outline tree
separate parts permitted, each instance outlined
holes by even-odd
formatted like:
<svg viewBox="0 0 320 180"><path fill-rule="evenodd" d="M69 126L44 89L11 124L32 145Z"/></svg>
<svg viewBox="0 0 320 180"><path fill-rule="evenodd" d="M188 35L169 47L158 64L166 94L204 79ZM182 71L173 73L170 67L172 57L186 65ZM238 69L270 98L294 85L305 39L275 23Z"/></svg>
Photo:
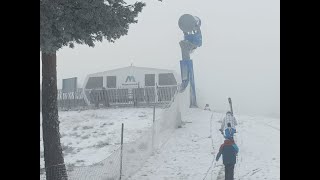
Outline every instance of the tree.
<svg viewBox="0 0 320 180"><path fill-rule="evenodd" d="M93 47L96 40L101 42L105 37L109 42L113 42L117 39L127 34L130 24L137 23L136 18L141 11L145 4L141 2L137 2L128 6L123 0L40 0L40 49L42 56L42 117L43 121L42 123L46 177L47 180L67 180L67 175L60 140L57 100L57 85L56 62L56 52L64 46L74 47L74 43L83 44Z"/></svg>

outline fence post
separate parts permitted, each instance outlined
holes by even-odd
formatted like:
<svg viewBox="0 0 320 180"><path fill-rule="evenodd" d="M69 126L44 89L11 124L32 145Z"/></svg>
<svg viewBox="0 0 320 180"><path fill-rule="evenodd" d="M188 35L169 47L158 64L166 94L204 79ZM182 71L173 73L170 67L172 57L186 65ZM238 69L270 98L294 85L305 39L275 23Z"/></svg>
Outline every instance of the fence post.
<svg viewBox="0 0 320 180"><path fill-rule="evenodd" d="M157 82L155 85L155 105L158 101L158 91L156 90L158 90L157 86Z"/></svg>
<svg viewBox="0 0 320 180"><path fill-rule="evenodd" d="M155 131L154 133L155 129L155 126L154 128L155 124L155 104L153 107L153 117L152 132L152 152L153 154L154 146L154 137Z"/></svg>
<svg viewBox="0 0 320 180"><path fill-rule="evenodd" d="M64 110L64 95L62 89L61 92L61 110Z"/></svg>
<svg viewBox="0 0 320 180"><path fill-rule="evenodd" d="M178 93L175 97L177 99L173 99L176 101L177 105L177 118L176 116L177 120L176 118L177 123L176 124L176 128L181 128L182 126L182 117L181 117L182 115L180 105L180 97L178 97Z"/></svg>
<svg viewBox="0 0 320 180"><path fill-rule="evenodd" d="M75 90L74 93L74 106L75 110L77 106L76 99L76 91L78 90Z"/></svg>
<svg viewBox="0 0 320 180"><path fill-rule="evenodd" d="M121 135L121 144L120 159L120 180L121 180L122 174L122 163L123 149L123 137L124 125L122 122Z"/></svg>
<svg viewBox="0 0 320 180"><path fill-rule="evenodd" d="M71 110L71 95L68 91L67 95L68 103L68 110Z"/></svg>

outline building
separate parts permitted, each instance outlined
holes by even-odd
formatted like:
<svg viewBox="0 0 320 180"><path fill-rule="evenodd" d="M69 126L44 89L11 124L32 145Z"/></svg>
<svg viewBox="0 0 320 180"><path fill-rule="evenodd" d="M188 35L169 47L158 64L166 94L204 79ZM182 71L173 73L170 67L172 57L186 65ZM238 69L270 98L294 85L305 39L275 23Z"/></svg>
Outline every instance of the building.
<svg viewBox="0 0 320 180"><path fill-rule="evenodd" d="M98 101L108 101L108 103L114 104L143 103L153 103L166 102L171 101L172 98L177 89L178 85L181 84L181 80L176 72L172 70L151 68L131 66L110 70L87 75L83 87L83 91L87 104L93 104ZM97 96L97 93L92 94L92 92L99 92Z"/></svg>

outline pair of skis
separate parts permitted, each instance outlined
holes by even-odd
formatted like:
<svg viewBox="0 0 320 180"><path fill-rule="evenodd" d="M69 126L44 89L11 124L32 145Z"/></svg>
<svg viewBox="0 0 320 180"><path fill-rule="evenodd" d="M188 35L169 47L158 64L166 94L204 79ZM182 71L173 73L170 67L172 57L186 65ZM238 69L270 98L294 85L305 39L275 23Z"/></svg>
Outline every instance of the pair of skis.
<svg viewBox="0 0 320 180"><path fill-rule="evenodd" d="M233 114L232 101L230 97L229 96L228 100L230 108L230 110L233 117Z"/></svg>
<svg viewBox="0 0 320 180"><path fill-rule="evenodd" d="M233 117L233 110L232 105L232 101L230 97L228 97L228 103L229 101L230 110ZM222 129L220 129L220 130L222 134L223 136L224 134L224 133Z"/></svg>
<svg viewBox="0 0 320 180"><path fill-rule="evenodd" d="M232 101L230 97L228 97L228 101L229 103L230 109L232 116L233 117L234 117L232 105Z"/></svg>

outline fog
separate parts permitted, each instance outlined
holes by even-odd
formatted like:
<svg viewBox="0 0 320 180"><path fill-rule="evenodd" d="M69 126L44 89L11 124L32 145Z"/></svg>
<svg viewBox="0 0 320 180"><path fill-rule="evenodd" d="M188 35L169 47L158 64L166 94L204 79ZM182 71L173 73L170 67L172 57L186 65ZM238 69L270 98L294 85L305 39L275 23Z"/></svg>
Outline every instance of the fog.
<svg viewBox="0 0 320 180"><path fill-rule="evenodd" d="M97 43L94 49L84 45L77 45L73 50L66 47L57 52L57 61L58 85L60 89L63 78L77 77L81 85L87 74L128 66L132 63L136 66L171 69L175 70L180 74L179 62L182 58L179 43L183 38L183 34L178 25L178 18L184 14L191 14L199 17L202 22L201 28L203 40L202 47L197 48L191 56L194 64L195 80L199 105L203 106L207 102L213 110L225 112L228 108L227 97L232 97L235 115L236 114L279 116L280 112L280 0L274 0L220 0L216 1L208 0L164 0L160 3L156 0L144 0L147 4L138 18L138 23L130 26L128 35L121 38L115 43L110 43L105 40L101 43ZM135 2L131 0L126 2Z"/></svg>

